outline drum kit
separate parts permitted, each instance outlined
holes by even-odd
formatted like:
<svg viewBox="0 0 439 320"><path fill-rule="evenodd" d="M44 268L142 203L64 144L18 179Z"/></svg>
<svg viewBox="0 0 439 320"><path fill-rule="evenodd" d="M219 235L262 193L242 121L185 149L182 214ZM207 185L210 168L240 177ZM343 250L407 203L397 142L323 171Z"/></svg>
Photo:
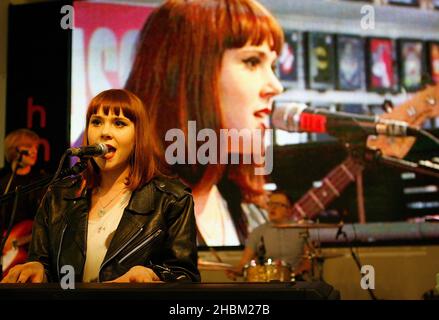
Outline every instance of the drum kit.
<svg viewBox="0 0 439 320"><path fill-rule="evenodd" d="M281 282L285 282L296 281L297 279L304 280L323 280L323 262L327 259L343 257L343 254L326 254L321 251L319 243L314 241L310 241L309 229L334 228L341 228L342 224L317 223L306 221L303 222L275 225L279 228L297 228L305 230L299 234L304 239L306 250L299 265L294 268L289 264L282 260L271 259L269 258L263 261L257 260L252 260L244 266L243 274L245 282L270 282L274 281ZM199 260L198 264L199 270L216 271L224 270L222 271L232 270L233 266L229 264L220 262L214 262Z"/></svg>

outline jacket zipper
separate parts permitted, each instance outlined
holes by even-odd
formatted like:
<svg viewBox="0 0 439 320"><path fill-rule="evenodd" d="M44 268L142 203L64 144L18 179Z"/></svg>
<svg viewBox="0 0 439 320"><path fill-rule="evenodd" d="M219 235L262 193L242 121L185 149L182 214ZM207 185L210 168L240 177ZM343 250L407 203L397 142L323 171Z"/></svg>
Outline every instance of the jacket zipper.
<svg viewBox="0 0 439 320"><path fill-rule="evenodd" d="M110 257L102 263L99 269L98 278L98 282L100 282L100 275L102 268L126 247L143 231L144 227L141 227L131 238L120 248Z"/></svg>
<svg viewBox="0 0 439 320"><path fill-rule="evenodd" d="M58 278L60 282L60 267L59 269L60 257L61 251L63 240L64 235L68 225L66 224L63 229L61 235L60 243L59 245L57 257L57 268Z"/></svg>
<svg viewBox="0 0 439 320"><path fill-rule="evenodd" d="M163 230L159 229L152 234L148 236L145 240L119 260L119 263L121 263L127 258L135 252L139 250L139 249L147 244L156 238L162 231Z"/></svg>

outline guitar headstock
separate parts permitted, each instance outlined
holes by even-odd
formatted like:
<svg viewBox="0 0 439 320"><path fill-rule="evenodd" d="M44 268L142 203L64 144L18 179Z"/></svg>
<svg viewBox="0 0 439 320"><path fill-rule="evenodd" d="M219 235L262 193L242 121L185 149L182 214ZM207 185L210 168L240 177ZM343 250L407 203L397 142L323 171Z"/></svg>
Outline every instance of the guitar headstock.
<svg viewBox="0 0 439 320"><path fill-rule="evenodd" d="M380 118L405 121L410 125L416 127L420 127L425 120L439 116L439 84L433 86L429 86L418 92L410 99L394 109L389 113L380 115ZM416 140L414 137L387 137L382 135L375 137L368 137L367 146L372 149L380 149L383 154L387 156L391 156L399 158L404 158L414 144Z"/></svg>

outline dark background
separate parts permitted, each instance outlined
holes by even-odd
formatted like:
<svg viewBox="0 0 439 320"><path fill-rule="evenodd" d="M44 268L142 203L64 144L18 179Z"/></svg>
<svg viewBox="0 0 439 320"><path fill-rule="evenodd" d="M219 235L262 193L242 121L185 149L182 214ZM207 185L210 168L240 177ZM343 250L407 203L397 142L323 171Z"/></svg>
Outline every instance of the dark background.
<svg viewBox="0 0 439 320"><path fill-rule="evenodd" d="M58 2L18 5L10 5L9 9L8 60L6 112L6 134L18 128L28 128L36 132L42 139L46 139L50 147L48 150L40 149L38 165L49 171L54 171L62 154L69 145L70 89L71 29L63 30L60 24L62 16L59 9L65 4L71 4L71 0ZM32 122L28 124L28 105L30 97L34 106L42 107L46 116L45 126L40 112L33 112Z"/></svg>

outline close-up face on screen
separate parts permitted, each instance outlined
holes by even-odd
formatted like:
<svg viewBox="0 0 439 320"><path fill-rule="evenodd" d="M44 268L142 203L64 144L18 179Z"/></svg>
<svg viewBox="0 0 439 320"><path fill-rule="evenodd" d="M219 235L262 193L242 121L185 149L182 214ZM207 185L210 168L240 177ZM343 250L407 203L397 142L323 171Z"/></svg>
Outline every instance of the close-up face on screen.
<svg viewBox="0 0 439 320"><path fill-rule="evenodd" d="M439 1L347 0L113 0L85 1L8 0L1 6L0 41L0 97L0 118L3 128L3 166L0 177L1 185L2 285L11 292L11 301L22 294L16 285L60 283L58 290L75 289L78 297L92 297L101 283L105 299L121 289L129 299L141 293L158 301L187 292L206 299L262 302L259 314L273 315L285 305L271 305L259 295L265 291L270 301L319 300L427 300L439 297L439 247ZM213 310L177 306L162 307L166 314L208 316ZM26 293L31 300L34 293L47 294L47 285ZM132 282L146 284L135 292ZM170 292L155 296L163 287Z"/></svg>

